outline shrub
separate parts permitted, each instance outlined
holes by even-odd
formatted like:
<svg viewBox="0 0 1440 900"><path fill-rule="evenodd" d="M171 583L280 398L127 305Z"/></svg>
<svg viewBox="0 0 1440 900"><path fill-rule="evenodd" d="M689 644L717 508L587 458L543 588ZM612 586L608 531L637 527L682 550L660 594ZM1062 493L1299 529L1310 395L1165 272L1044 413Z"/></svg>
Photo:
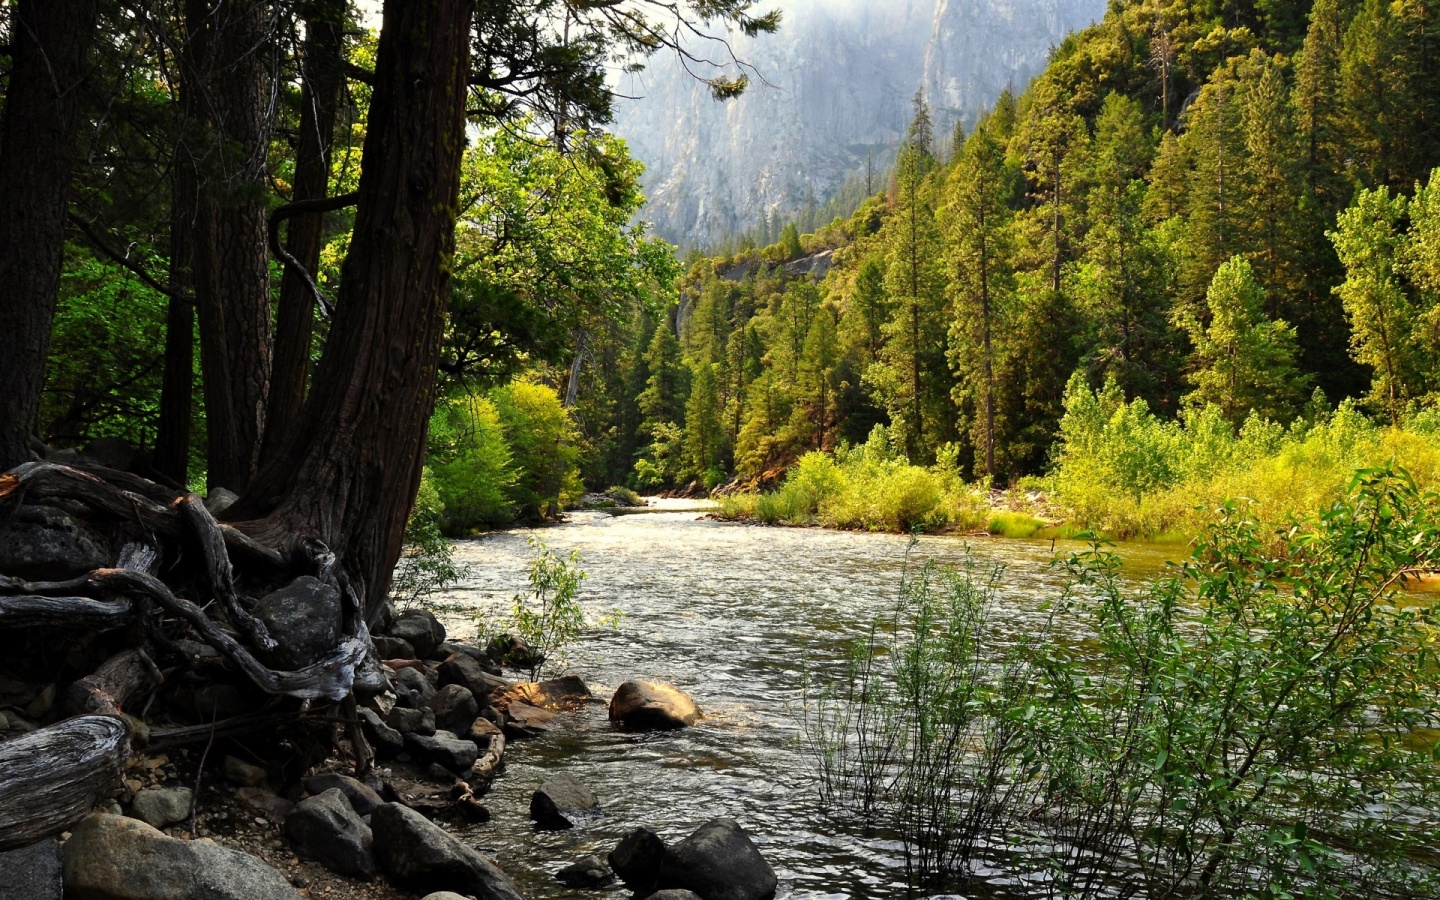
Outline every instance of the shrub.
<svg viewBox="0 0 1440 900"><path fill-rule="evenodd" d="M455 562L453 545L442 532L443 506L428 467L422 473L422 478L415 505L407 524L402 555L392 576L391 595L400 605L412 604L451 587L466 575L467 566Z"/></svg>
<svg viewBox="0 0 1440 900"><path fill-rule="evenodd" d="M441 520L445 534L466 534L480 527L506 524L516 518L511 498L519 477L495 404L487 398L467 395L444 401L438 405L430 424L428 464L443 513Z"/></svg>
<svg viewBox="0 0 1440 900"><path fill-rule="evenodd" d="M533 520L552 516L583 495L579 463L578 435L575 426L555 391L544 385L518 381L491 391L489 397L496 410L518 476L508 493L518 517Z"/></svg>

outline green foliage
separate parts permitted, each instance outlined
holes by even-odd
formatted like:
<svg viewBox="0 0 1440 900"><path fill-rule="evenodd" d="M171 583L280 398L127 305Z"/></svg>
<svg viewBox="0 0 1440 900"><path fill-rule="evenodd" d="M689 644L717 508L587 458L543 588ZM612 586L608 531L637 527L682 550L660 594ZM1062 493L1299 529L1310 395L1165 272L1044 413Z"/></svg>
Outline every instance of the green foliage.
<svg viewBox="0 0 1440 900"><path fill-rule="evenodd" d="M546 385L517 381L491 391L489 397L497 414L517 477L508 493L518 517L532 520L553 517L584 493L579 474L578 434L571 419L554 390Z"/></svg>
<svg viewBox="0 0 1440 900"><path fill-rule="evenodd" d="M443 530L448 534L464 534L481 527L505 524L515 519L514 497L519 475L496 405L488 398L465 395L439 403L430 423L427 467L443 512Z"/></svg>
<svg viewBox="0 0 1440 900"><path fill-rule="evenodd" d="M896 613L879 618L842 673L808 692L806 732L816 756L821 793L833 806L900 836L918 881L972 873L978 865L1047 876L1049 896L1108 897L1118 882L1144 896L1247 897L1429 896L1437 888L1429 825L1417 825L1410 815L1440 803L1440 756L1434 749L1440 682L1436 609L1398 593L1415 575L1440 563L1440 498L1422 494L1404 474L1371 471L1357 475L1346 498L1281 532L1273 552L1267 527L1233 503L1220 507L1189 560L1170 577L1135 589L1123 576L1119 556L1099 544L1064 561L1069 581L1047 624L1009 648L995 645L985 619L996 603L997 573L927 569L904 583Z"/></svg>
<svg viewBox="0 0 1440 900"><path fill-rule="evenodd" d="M465 577L469 566L455 562L454 546L444 535L445 508L428 466L423 472L420 488L406 528L403 552L392 577L391 594L402 606L420 602L433 595L447 590Z"/></svg>

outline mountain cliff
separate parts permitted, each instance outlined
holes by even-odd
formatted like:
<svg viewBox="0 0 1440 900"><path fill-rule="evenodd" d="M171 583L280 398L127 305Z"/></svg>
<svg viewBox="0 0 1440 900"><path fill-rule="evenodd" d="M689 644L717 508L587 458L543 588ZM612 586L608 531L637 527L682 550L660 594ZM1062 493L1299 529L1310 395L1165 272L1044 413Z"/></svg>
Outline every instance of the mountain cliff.
<svg viewBox="0 0 1440 900"><path fill-rule="evenodd" d="M633 154L649 166L645 184L650 202L644 214L661 236L687 247L704 246L762 222L793 217L831 197L848 178L864 179L870 159L879 171L890 161L910 119L912 95L922 85L935 111L937 135L947 135L956 120L970 124L1008 85L1020 90L1044 66L1050 50L1067 32L1087 25L1103 14L1106 0L778 0L785 16L780 33L753 38L730 37L736 54L759 70L746 93L736 101L718 102L692 73L709 74L691 62L688 69L675 57L657 57L645 71L621 78L620 92L630 98L618 102L614 131L629 142ZM718 58L723 47L694 47L696 56Z"/></svg>

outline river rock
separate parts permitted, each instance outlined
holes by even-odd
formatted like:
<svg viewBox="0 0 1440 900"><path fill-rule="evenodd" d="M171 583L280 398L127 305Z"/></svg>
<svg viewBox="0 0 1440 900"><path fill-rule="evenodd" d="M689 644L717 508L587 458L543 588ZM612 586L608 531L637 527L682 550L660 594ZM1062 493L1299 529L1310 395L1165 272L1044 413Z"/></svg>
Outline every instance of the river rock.
<svg viewBox="0 0 1440 900"><path fill-rule="evenodd" d="M583 858L563 868L556 873L556 878L565 885L580 888L596 888L604 886L614 880L614 875L604 861L597 856L592 855Z"/></svg>
<svg viewBox="0 0 1440 900"><path fill-rule="evenodd" d="M545 654L531 647L522 637L504 634L492 638L486 647L485 655L497 665L514 669L532 669L545 661Z"/></svg>
<svg viewBox="0 0 1440 900"><path fill-rule="evenodd" d="M406 737L407 745L423 760L440 764L451 773L462 772L472 766L479 754L478 748L474 742L461 739L448 731L437 730L432 737L409 733Z"/></svg>
<svg viewBox="0 0 1440 900"><path fill-rule="evenodd" d="M446 629L432 613L422 608L412 608L399 613L389 630L389 635L406 641L413 647L418 658L427 658L446 639Z"/></svg>
<svg viewBox="0 0 1440 900"><path fill-rule="evenodd" d="M107 554L102 544L83 529L67 514L50 506L20 506L13 515L0 521L0 573L30 580L61 580L85 574L107 564Z"/></svg>
<svg viewBox="0 0 1440 900"><path fill-rule="evenodd" d="M387 724L395 730L402 734L417 734L425 736L432 736L436 730L436 722L435 711L428 706L417 709L412 709L396 706L386 719Z"/></svg>
<svg viewBox="0 0 1440 900"><path fill-rule="evenodd" d="M96 812L79 824L62 848L64 895L73 900L299 900L299 895L280 873L254 856L203 840L188 841L171 838L137 819Z"/></svg>
<svg viewBox="0 0 1440 900"><path fill-rule="evenodd" d="M639 896L645 896L655 889L661 867L668 849L664 841L655 832L641 826L630 833L607 855L608 866Z"/></svg>
<svg viewBox="0 0 1440 900"><path fill-rule="evenodd" d="M374 808L385 802L376 791L353 777L337 773L327 773L309 777L304 784L306 791L313 795L318 795L332 789L338 789L343 793L356 813L362 817L370 814Z"/></svg>
<svg viewBox="0 0 1440 900"><path fill-rule="evenodd" d="M492 862L413 810L396 803L387 803L377 808L372 815L375 853L380 869L398 884L417 890L438 890L451 889L473 894L482 900L522 900L518 886Z"/></svg>
<svg viewBox="0 0 1440 900"><path fill-rule="evenodd" d="M245 786L258 786L264 783L268 778L268 773L266 769L246 762L228 754L223 760L222 769L226 778L236 785Z"/></svg>
<svg viewBox="0 0 1440 900"><path fill-rule="evenodd" d="M474 695L468 688L458 684L450 684L440 688L425 704L434 711L436 727L456 733L464 733L478 716L479 706Z"/></svg>
<svg viewBox="0 0 1440 900"><path fill-rule="evenodd" d="M235 795L237 800L248 809L263 816L271 822L283 824L295 807L294 803L278 795L264 787L241 787L236 790Z"/></svg>
<svg viewBox="0 0 1440 900"><path fill-rule="evenodd" d="M532 795L530 807L530 817L537 823L537 827L547 830L562 830L570 828L599 814L599 805L595 794L577 779L567 773L559 773L546 780Z"/></svg>
<svg viewBox="0 0 1440 900"><path fill-rule="evenodd" d="M629 680L618 688L609 705L609 718L629 730L659 730L680 728L694 724L701 716L701 711L689 695L670 685L642 680Z"/></svg>
<svg viewBox="0 0 1440 900"><path fill-rule="evenodd" d="M445 659L457 653L469 656L486 665L491 664L481 648L473 644L457 641L451 641L447 640L439 645L436 649L437 658ZM497 669L493 674L499 674Z"/></svg>
<svg viewBox="0 0 1440 900"><path fill-rule="evenodd" d="M302 576L266 596L256 605L255 614L265 625L268 632L279 644L278 649L268 654L276 665L289 669L297 669L315 663L335 648L340 639L341 601L338 590L310 576Z"/></svg>
<svg viewBox="0 0 1440 900"><path fill-rule="evenodd" d="M0 900L62 900L63 892L61 869L60 845L53 837L28 846L0 853Z"/></svg>
<svg viewBox="0 0 1440 900"><path fill-rule="evenodd" d="M193 796L192 789L183 787L157 788L142 790L136 794L131 804L131 816L157 828L161 828L183 821L189 817Z"/></svg>
<svg viewBox="0 0 1440 900"><path fill-rule="evenodd" d="M372 643L377 653L382 660L412 660L418 657L410 642L400 638L378 634L371 637Z"/></svg>
<svg viewBox="0 0 1440 900"><path fill-rule="evenodd" d="M468 900L468 898L450 891L441 891L428 894L421 900Z"/></svg>
<svg viewBox="0 0 1440 900"><path fill-rule="evenodd" d="M511 685L493 698L498 706L517 701L548 711L566 711L582 708L595 699L582 678L576 675L571 675L538 682L522 682Z"/></svg>
<svg viewBox="0 0 1440 900"><path fill-rule="evenodd" d="M504 710L504 730L507 736L514 738L536 737L547 731L557 718L557 714L514 700Z"/></svg>
<svg viewBox="0 0 1440 900"><path fill-rule="evenodd" d="M312 860L339 874L365 879L371 878L375 873L375 863L372 851L373 839L372 830L362 822L343 791L338 786L301 801L285 820L284 831L299 855Z"/></svg>
<svg viewBox="0 0 1440 900"><path fill-rule="evenodd" d="M421 670L408 666L397 669L391 679L400 705L410 708L423 708L435 692L435 687Z"/></svg>
<svg viewBox="0 0 1440 900"><path fill-rule="evenodd" d="M386 724L376 712L367 708L360 708L358 711L363 733L374 748L378 757L385 759L390 759L404 751L404 739L402 733Z"/></svg>
<svg viewBox="0 0 1440 900"><path fill-rule="evenodd" d="M684 840L669 849L660 868L658 887L689 889L705 900L765 900L773 896L778 882L774 871L761 855L747 833L732 818L716 818L706 823Z"/></svg>
<svg viewBox="0 0 1440 900"><path fill-rule="evenodd" d="M691 891L682 889L666 889L658 891L647 896L644 900L704 900L700 896Z"/></svg>
<svg viewBox="0 0 1440 900"><path fill-rule="evenodd" d="M486 671L478 660L464 653L455 653L448 656L437 668L441 685L459 684L469 689L479 701L486 698L496 691L509 688L512 683L497 675Z"/></svg>

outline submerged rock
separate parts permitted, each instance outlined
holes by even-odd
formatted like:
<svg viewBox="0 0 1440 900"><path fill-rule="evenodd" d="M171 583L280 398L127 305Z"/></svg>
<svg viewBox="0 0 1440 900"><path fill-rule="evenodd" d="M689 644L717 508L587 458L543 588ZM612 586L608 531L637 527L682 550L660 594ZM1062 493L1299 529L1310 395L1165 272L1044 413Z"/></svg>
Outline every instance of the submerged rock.
<svg viewBox="0 0 1440 900"><path fill-rule="evenodd" d="M614 875L604 861L597 856L592 855L583 858L563 868L556 873L556 879L568 886L582 888L592 888L601 887L614 880Z"/></svg>
<svg viewBox="0 0 1440 900"><path fill-rule="evenodd" d="M300 896L279 872L252 855L201 840L188 841L171 838L138 820L106 813L95 813L78 825L62 849L65 896L77 900L299 900Z"/></svg>
<svg viewBox="0 0 1440 900"><path fill-rule="evenodd" d="M618 688L609 705L609 718L629 730L661 730L682 728L693 724L700 719L702 712L689 695L670 685L637 679L625 682Z"/></svg>
<svg viewBox="0 0 1440 900"><path fill-rule="evenodd" d="M599 805L595 794L577 779L566 773L560 773L548 779L533 793L530 806L530 816L542 830L562 830L572 828L584 821L599 814Z"/></svg>
<svg viewBox="0 0 1440 900"><path fill-rule="evenodd" d="M504 730L507 736L514 738L536 737L548 730L557 718L556 714L515 700L507 706L504 713Z"/></svg>
<svg viewBox="0 0 1440 900"><path fill-rule="evenodd" d="M396 803L386 803L372 813L375 853L380 869L398 884L417 890L454 890L473 894L483 900L523 900L517 884L489 860L413 810Z"/></svg>

